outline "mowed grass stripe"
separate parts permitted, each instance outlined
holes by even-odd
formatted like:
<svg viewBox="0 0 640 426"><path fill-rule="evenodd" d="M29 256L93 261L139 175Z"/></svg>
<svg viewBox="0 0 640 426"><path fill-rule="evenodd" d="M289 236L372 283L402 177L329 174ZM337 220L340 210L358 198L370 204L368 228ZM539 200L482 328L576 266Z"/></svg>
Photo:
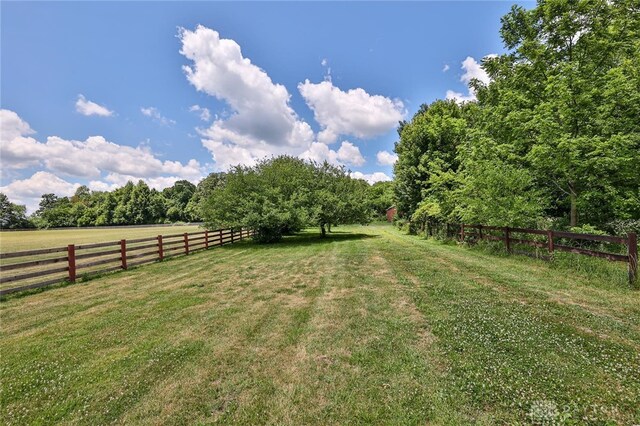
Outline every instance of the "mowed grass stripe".
<svg viewBox="0 0 640 426"><path fill-rule="evenodd" d="M572 289L565 273L525 259L501 257L403 235L387 226L347 227L323 240L310 232L275 245L259 246L248 242L216 249L1 303L2 325L0 347L2 354L0 415L6 424L59 422L85 424L353 424L498 424L529 421L527 414L536 401L551 401L563 415L632 424L638 416L637 334L622 333L633 326L622 317L633 311L633 299L618 307L599 298L638 297L624 290L606 291L608 284L593 279L577 280L584 292ZM577 305L557 302L547 293L561 292ZM590 319L588 312L597 310L605 320ZM561 284L544 282L554 276Z"/></svg>
<svg viewBox="0 0 640 426"><path fill-rule="evenodd" d="M415 328L399 310L388 279L376 275L375 268L367 262L370 249L364 239L317 243L316 234L299 243L265 247L240 245L152 266L3 303L4 321L20 320L22 331L3 332L3 377L9 377L3 390L4 418L10 422L51 421L74 421L140 423L182 423L196 421L300 423L316 421L339 424L350 418L365 421L400 419L418 421L427 417L428 403L412 406L406 402L426 395L421 374L402 375L397 379L379 375L393 366L400 372L409 367L401 360L414 358L412 365L423 365L418 351L411 349ZM31 315L22 315L21 304L31 299ZM53 297L53 313L45 301ZM216 255L229 254L224 261Z"/></svg>
<svg viewBox="0 0 640 426"><path fill-rule="evenodd" d="M400 276L409 276L407 283L420 310L433 325L433 332L449 366L447 393L454 394L461 389L478 409L490 407L491 416L497 423L520 421L536 402L550 401L560 414L579 422L592 421L596 422L611 421L631 425L640 418L640 353L638 349L637 324L632 324L625 315L637 314L638 294L623 288L611 290L613 300L623 294L629 297L621 307L606 309L607 303L601 303L603 283L598 283L594 292L592 280L579 275L573 290L563 289L567 300L582 287L586 290L579 298L579 303L571 304L549 297L548 293L530 289L547 287L551 269L528 260L490 256L467 249L399 235L396 230L384 230L393 242L393 250L387 250L386 255ZM567 282L566 275L559 274L558 280ZM533 264L531 269L522 270L529 264Z"/></svg>

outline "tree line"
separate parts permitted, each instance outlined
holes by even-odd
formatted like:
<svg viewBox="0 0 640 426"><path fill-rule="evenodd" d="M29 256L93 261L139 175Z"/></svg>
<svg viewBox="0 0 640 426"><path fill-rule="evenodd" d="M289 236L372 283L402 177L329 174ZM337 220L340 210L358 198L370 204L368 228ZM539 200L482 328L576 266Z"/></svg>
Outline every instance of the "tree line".
<svg viewBox="0 0 640 426"><path fill-rule="evenodd" d="M25 206L11 203L5 194L0 194L0 223L3 228L25 228L32 227L45 228L95 226L134 225L201 221L200 201L224 178L224 174L213 173L196 185L186 180L176 181L172 186L161 191L150 188L142 179L137 183L129 182L123 186L112 191L92 191L85 185L78 187L73 196L63 197L50 193L42 195L38 209L27 218Z"/></svg>
<svg viewBox="0 0 640 426"><path fill-rule="evenodd" d="M365 181L351 179L345 169L327 164L316 164L285 156L265 160L253 167L238 166L227 173L212 173L196 185L186 180L179 180L170 187L160 191L151 188L143 181L131 182L113 191L92 191L86 186L79 186L72 197L61 197L51 193L42 195L37 211L27 217L25 206L12 203L5 194L0 193L0 227L10 229L134 225L206 221L210 227L245 227L262 229L258 237L263 240L277 239L283 235L306 226L317 225L327 231L331 226L352 221L361 223L383 218L386 210L393 203L391 182L382 182L369 186Z"/></svg>
<svg viewBox="0 0 640 426"><path fill-rule="evenodd" d="M637 1L619 0L541 1L530 11L516 5L502 18L500 34L509 53L483 59L482 66L490 78L489 85L473 79L470 86L478 101L460 103L441 100L422 106L409 122L400 122L395 150L399 158L394 167L395 176L394 197L402 217L415 227L448 222L612 232L617 234L640 229L640 116L640 10Z"/></svg>

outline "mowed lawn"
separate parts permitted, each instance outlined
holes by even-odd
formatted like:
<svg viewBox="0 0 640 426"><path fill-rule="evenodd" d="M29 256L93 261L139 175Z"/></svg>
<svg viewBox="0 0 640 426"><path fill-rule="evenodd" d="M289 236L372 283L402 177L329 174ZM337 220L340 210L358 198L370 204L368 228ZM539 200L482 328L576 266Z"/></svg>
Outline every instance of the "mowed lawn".
<svg viewBox="0 0 640 426"><path fill-rule="evenodd" d="M482 251L405 235L388 226L342 227L324 240L312 231L275 245L262 246L243 242L32 295L7 299L1 303L0 417L3 424L229 424L528 424L554 418L558 424L640 424L640 292L628 289L623 279L596 277L525 258L490 255Z"/></svg>
<svg viewBox="0 0 640 426"><path fill-rule="evenodd" d="M116 227L74 228L43 230L21 231L10 231L0 232L0 252L9 252L57 247L65 247L70 244L84 244L98 242L118 241L122 239L132 239L156 236L161 234L165 235L181 233L201 232L203 229L196 225L150 227L128 226Z"/></svg>

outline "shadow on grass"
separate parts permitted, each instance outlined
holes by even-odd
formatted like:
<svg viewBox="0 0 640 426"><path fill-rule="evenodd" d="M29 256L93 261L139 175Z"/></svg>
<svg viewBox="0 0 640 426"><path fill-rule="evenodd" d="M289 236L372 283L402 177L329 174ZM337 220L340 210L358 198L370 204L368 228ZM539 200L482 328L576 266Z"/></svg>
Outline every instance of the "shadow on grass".
<svg viewBox="0 0 640 426"><path fill-rule="evenodd" d="M239 244L230 244L223 246L228 250L237 250L246 248L246 244L250 244L255 247L268 248L268 249L287 248L298 246L303 246L329 244L333 244L357 240L362 240L376 238L380 238L380 235L375 235L355 232L341 231L335 231L328 233L323 238L318 230L318 232L306 230L294 235L286 236L280 241L275 243L267 243L263 244L254 242L249 240Z"/></svg>

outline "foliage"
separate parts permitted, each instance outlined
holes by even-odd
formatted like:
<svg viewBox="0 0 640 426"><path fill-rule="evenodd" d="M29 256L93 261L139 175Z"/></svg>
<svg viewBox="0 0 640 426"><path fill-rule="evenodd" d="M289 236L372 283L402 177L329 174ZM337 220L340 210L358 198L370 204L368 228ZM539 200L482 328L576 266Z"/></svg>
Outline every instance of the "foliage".
<svg viewBox="0 0 640 426"><path fill-rule="evenodd" d="M110 192L92 191L86 186L79 186L72 197L59 197L54 194L44 194L41 199L38 210L31 216L29 223L41 228L86 226L133 225L195 221L200 220L199 210L188 208L198 192L196 186L185 180L179 180L172 186L160 192L149 187L142 179L138 183L128 182L123 186Z"/></svg>
<svg viewBox="0 0 640 426"><path fill-rule="evenodd" d="M351 179L343 168L336 167L328 164L309 163L293 157L283 156L261 161L254 167L237 166L226 175L224 185L213 190L203 209L205 220L210 227L253 228L256 232L256 239L261 242L277 242L284 235L295 232L307 226L319 226L324 234L327 227L344 223L365 222L369 219L366 196L368 185L363 181Z"/></svg>
<svg viewBox="0 0 640 426"><path fill-rule="evenodd" d="M393 182L389 181L390 182L379 182L375 183L368 188L367 194L369 207L372 210L375 217L382 218L386 216L386 212L388 208L394 205L394 193Z"/></svg>
<svg viewBox="0 0 640 426"><path fill-rule="evenodd" d="M490 225L530 225L545 223L565 228L588 225L611 232L621 229L619 223L640 220L640 175L637 170L640 159L640 102L640 32L636 29L640 18L640 10L633 1L588 0L584 1L555 0L539 2L532 10L516 6L502 19L501 35L509 53L483 59L483 67L492 80L487 86L476 80L470 82L479 100L458 105L451 101L437 101L420 109L410 122L401 124L396 149L399 158L395 166L395 196L400 212L410 219L424 202L438 204L440 220L478 222Z"/></svg>
<svg viewBox="0 0 640 426"><path fill-rule="evenodd" d="M26 228L31 226L26 216L26 206L11 203L6 195L0 192L0 229L7 229Z"/></svg>

